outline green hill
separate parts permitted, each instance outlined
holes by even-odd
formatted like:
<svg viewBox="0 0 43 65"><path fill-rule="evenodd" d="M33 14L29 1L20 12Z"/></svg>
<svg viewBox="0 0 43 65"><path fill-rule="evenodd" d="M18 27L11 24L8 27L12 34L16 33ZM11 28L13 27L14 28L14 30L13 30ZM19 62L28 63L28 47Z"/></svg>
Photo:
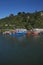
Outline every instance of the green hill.
<svg viewBox="0 0 43 65"><path fill-rule="evenodd" d="M0 29L9 29L22 28L30 29L33 28L43 28L43 11L39 11L37 12L38 11L31 13L26 12L28 13L22 12L20 12L16 15L11 14L7 17L0 19Z"/></svg>

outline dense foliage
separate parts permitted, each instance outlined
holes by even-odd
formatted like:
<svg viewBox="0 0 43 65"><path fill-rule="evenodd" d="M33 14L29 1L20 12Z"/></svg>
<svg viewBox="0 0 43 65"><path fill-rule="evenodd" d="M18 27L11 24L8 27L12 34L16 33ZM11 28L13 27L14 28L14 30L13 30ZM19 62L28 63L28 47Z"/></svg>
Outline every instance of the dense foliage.
<svg viewBox="0 0 43 65"><path fill-rule="evenodd" d="M10 14L9 16L2 19L0 19L0 29L9 29L22 28L30 29L35 28L43 28L43 11L38 11L40 12L35 11L37 12L31 13L20 12L16 15Z"/></svg>

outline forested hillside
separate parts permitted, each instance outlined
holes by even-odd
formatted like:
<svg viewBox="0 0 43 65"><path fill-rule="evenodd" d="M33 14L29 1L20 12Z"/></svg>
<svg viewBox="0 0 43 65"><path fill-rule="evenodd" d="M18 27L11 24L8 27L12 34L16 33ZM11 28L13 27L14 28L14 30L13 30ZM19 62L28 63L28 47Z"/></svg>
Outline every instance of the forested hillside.
<svg viewBox="0 0 43 65"><path fill-rule="evenodd" d="M11 14L8 16L4 18L0 19L0 29L9 29L22 28L30 29L33 28L43 28L43 11L37 11L39 12L35 11L37 12L31 13L26 12L28 13L22 12L20 12L16 15Z"/></svg>

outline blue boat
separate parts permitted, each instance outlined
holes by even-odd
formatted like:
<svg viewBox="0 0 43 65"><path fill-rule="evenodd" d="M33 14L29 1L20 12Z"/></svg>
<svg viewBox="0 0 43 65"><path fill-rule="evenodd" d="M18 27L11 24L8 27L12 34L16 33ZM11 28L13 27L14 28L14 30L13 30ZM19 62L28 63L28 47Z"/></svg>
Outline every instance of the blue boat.
<svg viewBox="0 0 43 65"><path fill-rule="evenodd" d="M22 36L27 34L23 32L20 33L19 31L19 33L15 33L17 37L18 36Z"/></svg>
<svg viewBox="0 0 43 65"><path fill-rule="evenodd" d="M43 32L40 32L41 35L43 35Z"/></svg>
<svg viewBox="0 0 43 65"><path fill-rule="evenodd" d="M17 32L13 32L9 35L14 36L21 36L26 35L27 31L26 29L16 29L15 31Z"/></svg>
<svg viewBox="0 0 43 65"><path fill-rule="evenodd" d="M24 32L17 32L15 33L11 33L10 36L23 36L27 34Z"/></svg>

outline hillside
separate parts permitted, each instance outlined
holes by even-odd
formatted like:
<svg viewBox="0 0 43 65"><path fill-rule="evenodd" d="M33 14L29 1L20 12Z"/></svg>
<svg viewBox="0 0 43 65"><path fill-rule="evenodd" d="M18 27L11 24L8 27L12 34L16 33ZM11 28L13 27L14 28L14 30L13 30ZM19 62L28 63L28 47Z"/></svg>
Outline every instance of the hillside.
<svg viewBox="0 0 43 65"><path fill-rule="evenodd" d="M10 14L9 16L2 19L0 19L0 29L9 29L22 28L30 29L33 28L43 28L43 11L37 11L39 12L35 11L37 12L31 13L20 12L16 15Z"/></svg>

